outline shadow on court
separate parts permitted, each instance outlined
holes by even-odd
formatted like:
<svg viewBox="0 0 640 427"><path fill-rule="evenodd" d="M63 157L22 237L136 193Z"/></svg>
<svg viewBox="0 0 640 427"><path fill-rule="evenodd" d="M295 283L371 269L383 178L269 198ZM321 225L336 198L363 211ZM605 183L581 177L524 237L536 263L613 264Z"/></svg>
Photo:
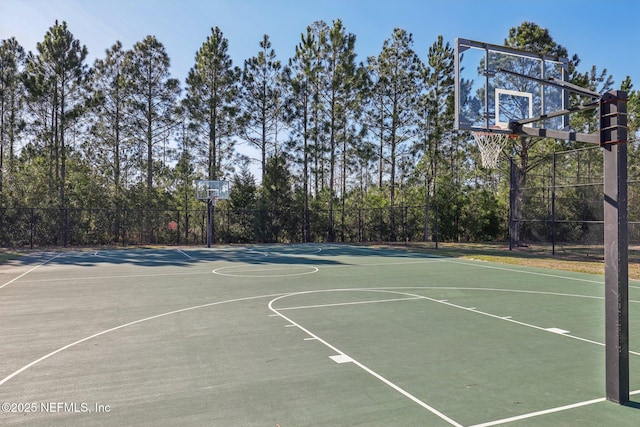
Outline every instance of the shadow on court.
<svg viewBox="0 0 640 427"><path fill-rule="evenodd" d="M626 403L622 406L624 406L629 408L640 409L640 402L632 401Z"/></svg>
<svg viewBox="0 0 640 427"><path fill-rule="evenodd" d="M90 249L36 252L8 261L12 266L28 266L46 263L50 265L70 265L91 267L108 264L141 266L145 267L164 266L193 266L201 263L218 262L262 264L311 265L349 265L349 257L396 257L419 259L430 258L429 254L412 252L394 248L381 248L336 244L260 244L236 246L228 245L205 248L182 247L178 248L124 248Z"/></svg>

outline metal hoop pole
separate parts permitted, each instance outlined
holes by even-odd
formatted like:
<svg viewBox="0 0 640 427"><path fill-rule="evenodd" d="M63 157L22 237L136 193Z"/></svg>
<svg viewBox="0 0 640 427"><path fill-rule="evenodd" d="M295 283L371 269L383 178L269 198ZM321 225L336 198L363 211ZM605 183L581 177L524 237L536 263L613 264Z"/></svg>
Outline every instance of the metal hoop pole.
<svg viewBox="0 0 640 427"><path fill-rule="evenodd" d="M604 213L605 229L604 233L605 271L605 345L606 367L606 398L611 401L624 404L629 402L629 315L628 310L629 300L628 277L628 208L627 179L628 168L627 161L627 93L623 91L611 91L604 95L601 101L600 116L600 134L604 155Z"/></svg>

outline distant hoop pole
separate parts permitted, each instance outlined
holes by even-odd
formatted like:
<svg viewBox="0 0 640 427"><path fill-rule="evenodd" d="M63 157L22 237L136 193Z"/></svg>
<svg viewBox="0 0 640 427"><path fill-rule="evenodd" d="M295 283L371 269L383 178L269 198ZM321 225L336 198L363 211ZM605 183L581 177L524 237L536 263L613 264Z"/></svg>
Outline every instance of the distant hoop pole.
<svg viewBox="0 0 640 427"><path fill-rule="evenodd" d="M211 248L212 234L212 216L211 203L207 201L207 248Z"/></svg>
<svg viewBox="0 0 640 427"><path fill-rule="evenodd" d="M214 222L215 208L217 201L219 197L219 189L207 189L208 194L207 205L207 247L210 248L213 241L215 243L215 226Z"/></svg>
<svg viewBox="0 0 640 427"><path fill-rule="evenodd" d="M604 155L604 221L605 283L605 342L606 364L606 400L622 404L629 403L629 327L628 308L629 302L628 279L628 242L627 147L628 138L627 131L627 93L623 91L612 91L603 95L600 101L600 140Z"/></svg>

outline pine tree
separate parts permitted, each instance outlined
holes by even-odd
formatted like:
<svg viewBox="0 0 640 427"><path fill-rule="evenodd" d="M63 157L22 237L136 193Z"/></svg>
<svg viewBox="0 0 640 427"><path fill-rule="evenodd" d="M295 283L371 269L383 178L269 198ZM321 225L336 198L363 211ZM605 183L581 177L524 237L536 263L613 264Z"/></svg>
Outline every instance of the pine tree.
<svg viewBox="0 0 640 427"><path fill-rule="evenodd" d="M237 98L239 93L240 69L233 66L232 61L228 53L228 40L224 38L221 30L216 27L211 29L211 33L196 54L194 67L190 70L186 81L187 85L187 96L185 102L186 107L197 133L202 135L206 139L200 142L200 146L206 160L206 175L210 180L221 179L224 173L225 163L230 158L233 151L233 142L231 138L236 132L236 121L238 113Z"/></svg>
<svg viewBox="0 0 640 427"><path fill-rule="evenodd" d="M81 45L67 28L67 22L57 23L46 33L43 41L37 44L37 56L29 52L26 68L28 73L26 83L31 102L47 107L45 121L36 124L43 131L39 134L45 139L49 154L49 182L50 196L52 196L55 188L59 190L59 206L66 206L66 162L68 153L67 138L85 109L85 83L88 70L84 62L88 53L86 46Z"/></svg>
<svg viewBox="0 0 640 427"><path fill-rule="evenodd" d="M132 134L140 144L138 153L142 175L146 177L147 198L151 198L154 180L154 171L166 165L165 153L167 141L175 125L174 116L177 101L180 91L179 81L170 77L170 60L163 45L153 36L147 36L141 41L135 44L126 63L129 80L129 93L131 97L130 110L130 124Z"/></svg>
<svg viewBox="0 0 640 427"><path fill-rule="evenodd" d="M336 168L340 147L343 152L343 160L346 166L346 147L349 130L348 118L356 107L354 103L355 95L354 89L357 84L356 80L359 76L355 62L355 34L347 33L341 21L336 19L324 39L325 43L321 48L327 65L323 70L325 75L320 81L325 82L326 86L320 93L327 121L323 128L327 129L329 142L328 146L329 162L328 203L329 225L328 242L335 242L334 205L334 201L336 197Z"/></svg>
<svg viewBox="0 0 640 427"><path fill-rule="evenodd" d="M122 47L121 42L117 42L107 50L105 58L96 60L91 81L93 101L91 131L91 137L84 150L95 164L96 169L107 176L111 184L110 193L118 207L121 202L122 194L128 183L123 177L128 175L127 171L130 167L127 160L131 156L134 145L132 133L127 120L128 108L131 101L129 94L131 76L128 72L128 66L127 61L132 58Z"/></svg>
<svg viewBox="0 0 640 427"><path fill-rule="evenodd" d="M428 241L429 233L428 226L429 222L431 202L431 197L436 194L436 185L439 169L439 164L443 159L442 147L444 140L451 139L450 135L453 124L452 98L454 78L454 53L449 43L445 43L442 36L438 36L438 40L431 45L428 51L428 67L424 67L423 76L426 86L426 92L421 95L419 102L420 122L419 126L420 138L414 146L413 152L422 156L416 168L423 177L425 197L424 203L425 209L425 225L423 239ZM452 174L456 175L457 171L451 170Z"/></svg>
<svg viewBox="0 0 640 427"><path fill-rule="evenodd" d="M379 107L375 106L379 112L381 142L384 146L384 158L388 162L390 170L390 188L389 193L390 211L390 241L396 241L395 215L396 170L398 162L398 154L404 148L404 144L412 139L415 135L418 120L417 99L421 91L421 84L420 79L423 65L412 47L413 43L412 35L401 29L396 28L390 39L385 40L382 51L378 57L375 65L379 74L375 77L378 82L376 90L379 91L374 100L380 103Z"/></svg>
<svg viewBox="0 0 640 427"><path fill-rule="evenodd" d="M523 22L519 27L510 29L509 36L505 41L505 46L546 55L561 57L569 57L566 49L554 41L547 29L543 28L532 22ZM516 184L514 194L514 202L512 208L512 217L517 220L510 223L510 233L513 244L520 245L520 223L521 213L523 198L523 190L527 184L527 173L532 166L529 161L531 150L538 140L533 138L525 137L519 137L514 145L514 154L519 158L518 162L514 161L515 177ZM574 56L570 64L570 73L579 62L578 56Z"/></svg>
<svg viewBox="0 0 640 427"><path fill-rule="evenodd" d="M303 241L308 243L311 239L309 201L310 169L310 153L312 121L311 113L313 100L313 93L312 88L317 70L314 66L315 46L315 37L308 26L306 35L302 33L300 42L296 47L294 57L289 60L289 64L284 71L288 85L288 93L287 112L288 122L291 127L293 137L289 145L295 155L294 160L302 164L304 226Z"/></svg>
<svg viewBox="0 0 640 427"><path fill-rule="evenodd" d="M0 202L8 201L5 196L6 180L11 184L16 171L15 159L17 144L21 133L25 127L24 107L25 97L25 90L22 79L23 75L26 55L24 50L14 37L1 42L0 47Z"/></svg>
<svg viewBox="0 0 640 427"><path fill-rule="evenodd" d="M257 55L245 61L242 77L242 134L245 140L258 149L261 155L261 170L263 179L266 166L266 161L269 154L277 153L279 142L278 137L284 126L284 97L282 85L282 78L281 63L276 58L275 52L271 47L269 36L265 34L260 44L261 49Z"/></svg>

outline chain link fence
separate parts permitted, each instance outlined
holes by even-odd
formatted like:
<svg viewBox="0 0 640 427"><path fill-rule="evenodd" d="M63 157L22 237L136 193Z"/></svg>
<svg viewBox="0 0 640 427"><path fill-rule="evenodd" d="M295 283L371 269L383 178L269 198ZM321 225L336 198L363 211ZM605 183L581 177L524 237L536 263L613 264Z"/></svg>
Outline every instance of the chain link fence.
<svg viewBox="0 0 640 427"><path fill-rule="evenodd" d="M122 246L156 244L163 245L204 245L207 241L207 208L190 210L160 211L155 210L50 208L0 208L0 246L9 247L91 246L96 245ZM277 243L324 242L330 241L349 242L423 241L426 232L428 241L438 240L436 209L430 214L429 225L425 230L425 208L421 206L400 206L392 210L388 208L339 210L334 211L332 221L328 210L312 210L308 212L309 224L309 233L305 233L305 213L291 210L233 210L225 203L219 203L212 211L213 243Z"/></svg>
<svg viewBox="0 0 640 427"><path fill-rule="evenodd" d="M537 165L527 173L527 185L520 189L522 197L520 214L511 219L519 225L520 245L530 244L548 245L553 253L559 247L568 250L590 247L599 252L604 252L604 178L602 153L599 146L582 149L559 152L542 159L530 159ZM628 180L628 237L630 245L640 245L640 185L640 172L630 158Z"/></svg>

